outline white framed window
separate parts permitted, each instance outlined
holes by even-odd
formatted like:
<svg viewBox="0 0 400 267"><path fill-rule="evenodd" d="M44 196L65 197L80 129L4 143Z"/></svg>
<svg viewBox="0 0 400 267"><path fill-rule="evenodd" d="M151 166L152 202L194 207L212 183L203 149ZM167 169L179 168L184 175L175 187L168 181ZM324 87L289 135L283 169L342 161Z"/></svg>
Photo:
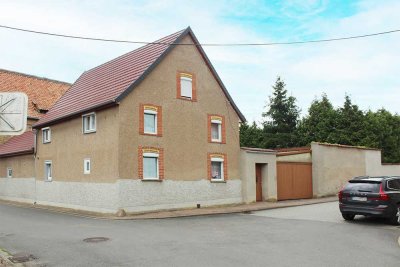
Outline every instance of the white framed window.
<svg viewBox="0 0 400 267"><path fill-rule="evenodd" d="M11 167L7 167L7 171L6 176L8 178L12 178L13 174L13 171Z"/></svg>
<svg viewBox="0 0 400 267"><path fill-rule="evenodd" d="M211 141L214 142L221 142L222 140L222 121L220 120L211 120Z"/></svg>
<svg viewBox="0 0 400 267"><path fill-rule="evenodd" d="M91 160L89 158L85 158L87 159L84 159L84 174L90 174L91 170Z"/></svg>
<svg viewBox="0 0 400 267"><path fill-rule="evenodd" d="M181 97L185 98L192 99L192 92L193 88L192 83L192 78L188 76L185 75L180 77L181 93Z"/></svg>
<svg viewBox="0 0 400 267"><path fill-rule="evenodd" d="M143 179L152 180L158 180L159 178L159 154L155 153L143 153Z"/></svg>
<svg viewBox="0 0 400 267"><path fill-rule="evenodd" d="M48 160L47 159L44 163L44 169L45 181L52 181L52 172L53 174L52 167L52 161Z"/></svg>
<svg viewBox="0 0 400 267"><path fill-rule="evenodd" d="M144 112L144 133L149 134L157 134L157 111L156 111L152 109L145 109Z"/></svg>
<svg viewBox="0 0 400 267"><path fill-rule="evenodd" d="M93 112L93 113L86 114L82 116L82 119L83 133L89 133L96 132L96 113Z"/></svg>
<svg viewBox="0 0 400 267"><path fill-rule="evenodd" d="M223 181L224 179L224 159L222 158L211 158L211 180L214 181Z"/></svg>
<svg viewBox="0 0 400 267"><path fill-rule="evenodd" d="M43 144L48 143L52 142L51 141L51 129L48 127L42 129L42 142Z"/></svg>

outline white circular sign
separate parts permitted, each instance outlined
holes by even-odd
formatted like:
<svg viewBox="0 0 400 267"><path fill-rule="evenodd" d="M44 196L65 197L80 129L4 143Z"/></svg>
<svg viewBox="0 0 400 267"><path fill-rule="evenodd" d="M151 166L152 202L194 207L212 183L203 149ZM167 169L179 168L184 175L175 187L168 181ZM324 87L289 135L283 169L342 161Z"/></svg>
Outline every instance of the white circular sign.
<svg viewBox="0 0 400 267"><path fill-rule="evenodd" d="M25 93L0 93L0 135L17 135L21 134L26 131L27 117L27 110L28 98Z"/></svg>

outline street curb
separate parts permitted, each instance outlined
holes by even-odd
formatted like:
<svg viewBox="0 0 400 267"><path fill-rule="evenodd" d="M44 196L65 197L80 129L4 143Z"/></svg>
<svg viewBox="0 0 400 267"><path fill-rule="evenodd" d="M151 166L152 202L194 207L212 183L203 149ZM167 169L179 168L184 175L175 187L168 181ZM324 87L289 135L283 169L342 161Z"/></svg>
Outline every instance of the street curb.
<svg viewBox="0 0 400 267"><path fill-rule="evenodd" d="M338 198L328 197L323 198L305 200L276 202L275 203L263 202L266 206L255 206L251 204L243 204L235 206L207 207L200 209L192 208L194 209L189 209L167 210L143 213L129 214L124 217L118 217L113 214L94 214L89 212L60 209L56 207L41 206L9 201L0 200L0 204L25 208L45 210L45 211L84 218L100 220L141 220L160 219L181 218L186 217L207 216L220 215L244 213L266 210L302 206L326 203L331 202L336 202Z"/></svg>

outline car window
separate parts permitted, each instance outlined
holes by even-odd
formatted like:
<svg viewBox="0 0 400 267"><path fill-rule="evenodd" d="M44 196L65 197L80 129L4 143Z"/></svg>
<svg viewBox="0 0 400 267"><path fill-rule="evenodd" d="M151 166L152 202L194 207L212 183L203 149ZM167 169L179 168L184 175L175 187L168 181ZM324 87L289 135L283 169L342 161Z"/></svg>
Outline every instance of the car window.
<svg viewBox="0 0 400 267"><path fill-rule="evenodd" d="M391 179L393 180L389 180L387 183L387 186L389 189L400 190L400 179Z"/></svg>
<svg viewBox="0 0 400 267"><path fill-rule="evenodd" d="M380 183L375 183L361 182L359 183L355 182L351 182L346 185L344 190L349 191L356 191L367 192L378 193L380 189Z"/></svg>

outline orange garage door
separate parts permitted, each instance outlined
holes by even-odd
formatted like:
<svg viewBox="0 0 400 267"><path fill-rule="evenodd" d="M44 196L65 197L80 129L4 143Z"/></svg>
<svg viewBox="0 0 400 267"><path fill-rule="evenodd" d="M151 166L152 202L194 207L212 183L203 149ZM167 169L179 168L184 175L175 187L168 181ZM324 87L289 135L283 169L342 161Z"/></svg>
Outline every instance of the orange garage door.
<svg viewBox="0 0 400 267"><path fill-rule="evenodd" d="M277 180L278 196L278 200L301 199L312 198L313 194L312 189L312 163L292 162L277 162Z"/></svg>

